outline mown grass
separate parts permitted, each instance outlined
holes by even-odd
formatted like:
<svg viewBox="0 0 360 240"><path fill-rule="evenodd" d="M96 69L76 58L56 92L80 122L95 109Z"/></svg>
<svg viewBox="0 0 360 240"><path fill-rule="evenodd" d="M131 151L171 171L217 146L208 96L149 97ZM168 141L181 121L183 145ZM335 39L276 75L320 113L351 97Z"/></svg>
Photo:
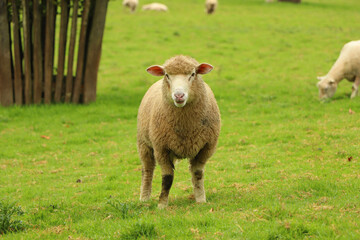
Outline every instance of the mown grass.
<svg viewBox="0 0 360 240"><path fill-rule="evenodd" d="M138 12L131 14L123 10L119 0L110 2L107 19L99 78L97 102L85 106L64 104L0 108L0 198L10 199L26 212L20 219L28 225L25 231L1 235L2 239L149 239L336 239L359 239L360 186L359 163L360 98L350 100L351 84L345 81L341 83L332 101L322 103L317 100L316 76L326 74L337 57L344 43L359 38L360 4L359 0L305 0L299 5L280 3L267 4L262 0L222 0L214 16L205 16L202 0L165 1L170 9L169 13ZM139 203L141 167L136 148L136 118L138 106L145 91L157 79L144 72L149 65L160 64L175 54L191 55L201 62L209 62L215 66L214 72L204 77L216 95L222 116L222 128L217 151L207 165L205 174L208 203L201 205L195 204L192 195L191 181L186 160L177 165L168 209L160 212L156 206L161 184L160 170L156 169L153 186L152 200L148 203Z"/></svg>

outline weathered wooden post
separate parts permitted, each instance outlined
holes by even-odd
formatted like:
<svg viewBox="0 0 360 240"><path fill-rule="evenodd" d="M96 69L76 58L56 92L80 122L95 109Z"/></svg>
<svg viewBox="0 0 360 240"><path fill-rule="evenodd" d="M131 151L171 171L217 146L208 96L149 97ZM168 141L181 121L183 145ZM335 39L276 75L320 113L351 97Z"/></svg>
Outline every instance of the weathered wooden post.
<svg viewBox="0 0 360 240"><path fill-rule="evenodd" d="M88 44L88 50L86 59L85 72L84 78L87 80L84 83L84 95L83 102L88 103L96 100L97 74L100 62L102 42L105 25L105 20L107 8L107 1L96 1L95 7L89 35Z"/></svg>
<svg viewBox="0 0 360 240"><path fill-rule="evenodd" d="M96 93L97 77L100 61L102 40L104 31L108 0L0 0L0 105L7 106L14 104L34 104L58 102L88 103L96 100ZM60 22L56 25L56 16L59 8ZM81 25L78 30L78 17L81 16ZM54 61L55 49L57 49L57 61ZM78 55L76 64L74 60L74 55ZM80 36L77 42L76 36L78 31ZM69 47L66 52L67 42ZM60 35L55 36L56 31ZM58 32L55 27L59 27Z"/></svg>
<svg viewBox="0 0 360 240"><path fill-rule="evenodd" d="M7 106L13 104L13 86L12 82L11 61L11 53L10 36L10 32L8 18L7 5L7 1L3 0L0 0L0 100L2 105Z"/></svg>
<svg viewBox="0 0 360 240"><path fill-rule="evenodd" d="M33 0L33 11L34 15L33 28L34 43L33 44L33 74L34 79L33 84L33 103L37 104L41 103L42 98L43 84L43 59L42 30L42 22L41 24L42 19L40 7L40 0Z"/></svg>
<svg viewBox="0 0 360 240"><path fill-rule="evenodd" d="M22 70L21 53L22 55L21 48L20 29L18 12L16 4L16 0L12 0L13 22L14 26L13 27L13 34L14 56L14 88L15 102L17 105L21 105L23 101L23 90L22 75L23 71Z"/></svg>
<svg viewBox="0 0 360 240"><path fill-rule="evenodd" d="M78 0L74 0L73 3L73 11L71 31L69 47L68 58L68 70L66 78L65 97L65 102L68 103L70 102L72 96L73 86L73 67L75 44L77 28L77 19L78 13L77 15L78 9Z"/></svg>

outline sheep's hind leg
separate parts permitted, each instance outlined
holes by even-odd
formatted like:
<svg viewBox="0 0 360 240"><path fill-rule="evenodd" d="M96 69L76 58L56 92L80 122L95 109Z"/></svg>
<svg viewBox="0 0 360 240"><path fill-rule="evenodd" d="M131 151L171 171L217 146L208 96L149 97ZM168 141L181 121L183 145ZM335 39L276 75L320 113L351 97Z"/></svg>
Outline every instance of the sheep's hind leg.
<svg viewBox="0 0 360 240"><path fill-rule="evenodd" d="M205 203L206 201L206 197L204 185L204 168L207 160L213 153L214 149L210 148L207 144L198 154L195 158L190 160L190 169L192 176L192 180L194 191L194 196L197 203Z"/></svg>
<svg viewBox="0 0 360 240"><path fill-rule="evenodd" d="M169 152L167 151L161 151L157 152L156 150L155 155L155 157L157 160L161 168L162 174L162 188L159 200L158 208L163 209L167 207L168 205L168 198L171 187L173 182L174 176L174 171L173 158Z"/></svg>
<svg viewBox="0 0 360 240"><path fill-rule="evenodd" d="M351 99L357 96L358 94L358 88L360 84L360 76L357 76L354 83L352 87L352 90Z"/></svg>
<svg viewBox="0 0 360 240"><path fill-rule="evenodd" d="M147 201L149 200L151 196L153 175L156 163L155 162L154 154L153 153L153 149L144 144L139 144L139 152L142 163L142 180L141 184L140 201Z"/></svg>

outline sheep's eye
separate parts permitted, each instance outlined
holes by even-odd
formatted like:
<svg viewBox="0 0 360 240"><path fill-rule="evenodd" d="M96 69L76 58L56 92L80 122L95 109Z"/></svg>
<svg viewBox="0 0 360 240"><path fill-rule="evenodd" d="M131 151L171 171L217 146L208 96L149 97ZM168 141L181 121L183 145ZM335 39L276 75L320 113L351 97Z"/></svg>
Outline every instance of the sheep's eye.
<svg viewBox="0 0 360 240"><path fill-rule="evenodd" d="M189 78L190 81L191 79L191 78L195 76L195 72L194 74L193 72Z"/></svg>
<svg viewBox="0 0 360 240"><path fill-rule="evenodd" d="M168 74L165 74L165 77L168 79L170 79Z"/></svg>

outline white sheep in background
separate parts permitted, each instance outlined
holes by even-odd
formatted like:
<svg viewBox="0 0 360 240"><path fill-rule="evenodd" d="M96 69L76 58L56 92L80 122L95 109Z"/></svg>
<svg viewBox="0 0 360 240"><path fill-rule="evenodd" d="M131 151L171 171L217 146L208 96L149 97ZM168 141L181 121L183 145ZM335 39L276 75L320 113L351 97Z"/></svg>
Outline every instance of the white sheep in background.
<svg viewBox="0 0 360 240"><path fill-rule="evenodd" d="M218 1L216 0L206 0L205 7L206 5L206 12L209 14L213 14L215 11L217 7L218 3Z"/></svg>
<svg viewBox="0 0 360 240"><path fill-rule="evenodd" d="M131 12L135 12L136 9L138 4L138 0L123 0L123 6L130 8Z"/></svg>
<svg viewBox="0 0 360 240"><path fill-rule="evenodd" d="M159 11L166 11L164 12L168 11L168 7L166 5L159 3L152 3L150 4L144 5L142 8L142 10Z"/></svg>
<svg viewBox="0 0 360 240"><path fill-rule="evenodd" d="M331 98L335 93L338 85L344 78L351 82L353 82L351 98L354 98L358 93L358 89L360 82L360 40L356 41L352 41L344 45L337 60L332 67L328 73L328 74L322 77L318 77L319 82L316 84L319 89L319 95L320 99Z"/></svg>
<svg viewBox="0 0 360 240"><path fill-rule="evenodd" d="M146 69L150 74L164 77L151 86L143 98L139 108L137 130L137 143L139 154L142 164L142 179L140 201L150 200L153 174L156 163L160 164L162 175L162 189L159 201L159 208L165 208L168 204L168 195L173 182L174 170L174 160L188 158L189 160L195 199L199 203L206 202L204 186L204 168L207 161L215 151L220 130L220 112L213 93L210 88L202 79L200 75L209 73L214 68L209 64L205 63L199 64L195 59L181 55L168 59L163 66L155 65Z"/></svg>

